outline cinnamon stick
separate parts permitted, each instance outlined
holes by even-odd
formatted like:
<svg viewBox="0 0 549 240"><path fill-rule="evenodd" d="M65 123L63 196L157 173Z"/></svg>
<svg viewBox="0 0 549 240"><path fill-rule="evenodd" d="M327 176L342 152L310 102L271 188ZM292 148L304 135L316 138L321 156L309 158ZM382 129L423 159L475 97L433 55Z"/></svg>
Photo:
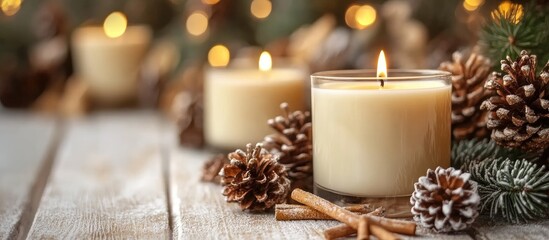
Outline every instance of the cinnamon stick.
<svg viewBox="0 0 549 240"><path fill-rule="evenodd" d="M359 222L357 233L357 240L368 240L369 238L369 226L368 217L363 215L363 216L360 217Z"/></svg>
<svg viewBox="0 0 549 240"><path fill-rule="evenodd" d="M370 229L371 233L379 239L388 240L395 240L399 239L396 235L387 230L380 226L375 224L370 224Z"/></svg>
<svg viewBox="0 0 549 240"><path fill-rule="evenodd" d="M334 219L329 216L320 212L309 207L304 205L288 204L277 204L275 207L275 219L279 221L298 220L329 220ZM372 211L374 209L367 204L363 205L355 205L343 207L345 209L351 212L359 214L364 214Z"/></svg>
<svg viewBox="0 0 549 240"><path fill-rule="evenodd" d="M389 231L396 233L408 235L413 236L415 235L416 225L414 222L390 219L379 217L374 214L365 214L368 216L370 225L375 224L380 226ZM356 230L346 224L342 224L328 229L324 230L324 236L329 236L333 238L326 237L326 239L333 239L350 235L356 233Z"/></svg>
<svg viewBox="0 0 549 240"><path fill-rule="evenodd" d="M348 236L356 233L357 231L351 227L346 224L342 224L331 228L326 229L324 232L324 238L328 240L335 239ZM385 210L381 207L380 207L371 212L366 214L366 216L380 216L384 211Z"/></svg>
<svg viewBox="0 0 549 240"><path fill-rule="evenodd" d="M337 205L330 202L311 193L302 190L296 187L291 194L291 198L296 201L308 206L337 220L351 226L355 231L358 227L359 216Z"/></svg>
<svg viewBox="0 0 549 240"><path fill-rule="evenodd" d="M369 219L370 223L378 225L389 231L396 233L408 235L412 236L415 235L416 229L416 223L410 221L406 221L384 218L385 217L369 216Z"/></svg>
<svg viewBox="0 0 549 240"><path fill-rule="evenodd" d="M326 240L330 240L348 236L356 233L357 231L351 227L345 224L341 224L331 228L326 229L323 233L324 237Z"/></svg>

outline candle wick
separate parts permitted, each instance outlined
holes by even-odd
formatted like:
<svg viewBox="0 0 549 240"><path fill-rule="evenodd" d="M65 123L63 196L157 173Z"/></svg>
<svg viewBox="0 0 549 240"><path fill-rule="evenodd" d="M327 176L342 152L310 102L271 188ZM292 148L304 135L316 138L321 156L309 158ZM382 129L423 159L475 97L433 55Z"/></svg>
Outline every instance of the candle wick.
<svg viewBox="0 0 549 240"><path fill-rule="evenodd" d="M383 87L384 87L384 79L386 76L387 75L383 72L381 72L380 74L379 72L378 78L380 82L380 86Z"/></svg>

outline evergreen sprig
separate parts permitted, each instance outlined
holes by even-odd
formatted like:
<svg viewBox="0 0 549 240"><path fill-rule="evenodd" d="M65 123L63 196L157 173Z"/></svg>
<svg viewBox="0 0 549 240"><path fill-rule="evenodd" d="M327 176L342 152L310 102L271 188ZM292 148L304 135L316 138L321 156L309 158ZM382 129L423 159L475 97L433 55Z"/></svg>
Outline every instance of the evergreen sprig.
<svg viewBox="0 0 549 240"><path fill-rule="evenodd" d="M469 162L468 167L472 179L478 183L478 192L481 198L481 211L489 213L491 217L500 216L510 222L515 223L547 217L547 212L549 209L549 196L546 194L549 189L549 172L545 171L545 167L536 165L536 164L524 159L520 160L512 160L508 158L498 158L494 159L487 159L481 162Z"/></svg>
<svg viewBox="0 0 549 240"><path fill-rule="evenodd" d="M514 59L518 56L521 50L527 50L532 53L537 55L538 59L540 59L538 69L541 69L542 66L549 57L549 44L546 42L549 36L549 14L546 13L549 7L542 5L537 5L533 0L528 3L522 5L518 4L511 4L510 9L497 9L492 12L492 18L483 28L480 38L480 44L489 58L493 60L505 59L506 55Z"/></svg>
<svg viewBox="0 0 549 240"><path fill-rule="evenodd" d="M451 164L454 168L468 171L469 162L480 162L486 159L506 158L515 159L525 159L533 162L538 160L540 153L526 153L516 149L505 148L488 139L484 139L480 140L476 139L472 139L468 140L463 140L453 143L451 155Z"/></svg>

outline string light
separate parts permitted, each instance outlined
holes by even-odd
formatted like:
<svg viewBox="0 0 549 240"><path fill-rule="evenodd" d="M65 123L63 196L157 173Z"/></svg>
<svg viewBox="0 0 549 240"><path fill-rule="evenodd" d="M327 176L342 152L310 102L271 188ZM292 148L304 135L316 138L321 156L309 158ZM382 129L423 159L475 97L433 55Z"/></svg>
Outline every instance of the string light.
<svg viewBox="0 0 549 240"><path fill-rule="evenodd" d="M230 60L230 53L228 49L228 48L223 45L215 45L209 50L208 55L208 61L211 67L223 67L227 66Z"/></svg>
<svg viewBox="0 0 549 240"><path fill-rule="evenodd" d="M197 36L199 36L205 33L208 27L208 19L207 15L203 12L199 11L194 11L187 19L186 24L186 28L188 32L192 35Z"/></svg>
<svg viewBox="0 0 549 240"><path fill-rule="evenodd" d="M263 19L269 16L272 10L272 3L268 0L253 0L250 7L250 10L253 16L259 19Z"/></svg>
<svg viewBox="0 0 549 240"><path fill-rule="evenodd" d="M16 14L20 9L22 1L20 0L0 0L1 2L1 3L0 7L3 13L7 16L12 16Z"/></svg>

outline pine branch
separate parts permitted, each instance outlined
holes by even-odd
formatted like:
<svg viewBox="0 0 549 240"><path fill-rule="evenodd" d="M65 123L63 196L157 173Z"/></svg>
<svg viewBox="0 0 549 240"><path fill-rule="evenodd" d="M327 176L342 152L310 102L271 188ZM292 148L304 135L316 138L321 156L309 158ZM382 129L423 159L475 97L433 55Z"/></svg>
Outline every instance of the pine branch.
<svg viewBox="0 0 549 240"><path fill-rule="evenodd" d="M537 55L540 60L538 68L539 70L549 57L549 45L546 41L549 36L549 15L547 13L549 7L541 5L536 5L534 0L522 5L518 4L512 4L509 10L502 11L500 8L492 12L492 19L483 28L481 35L480 45L482 46L486 54L493 60L505 59L507 55L513 59L519 56L520 50L527 50L532 53Z"/></svg>
<svg viewBox="0 0 549 240"><path fill-rule="evenodd" d="M516 149L511 149L503 147L488 139L484 139L480 140L476 139L470 139L468 140L463 140L453 143L451 155L451 164L454 168L468 171L468 167L470 162L478 163L486 159L506 158L515 159L525 159L532 162L536 162L542 153L526 153Z"/></svg>
<svg viewBox="0 0 549 240"><path fill-rule="evenodd" d="M468 163L468 167L472 179L478 183L478 192L481 198L481 211L489 213L491 217L500 216L510 222L515 223L547 217L547 212L549 209L549 196L546 194L549 189L549 172L546 172L544 166L539 166L525 159L513 161L507 158L497 158L495 159L487 159L478 163L472 161Z"/></svg>

